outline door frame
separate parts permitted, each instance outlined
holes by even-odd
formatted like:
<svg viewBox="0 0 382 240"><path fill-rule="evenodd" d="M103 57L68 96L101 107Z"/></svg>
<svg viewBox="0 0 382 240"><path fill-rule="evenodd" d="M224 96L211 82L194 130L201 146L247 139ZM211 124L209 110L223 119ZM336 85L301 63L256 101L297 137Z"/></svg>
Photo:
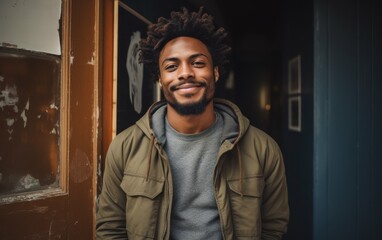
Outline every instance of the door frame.
<svg viewBox="0 0 382 240"><path fill-rule="evenodd" d="M66 239L71 240L95 238L95 211L96 207L98 159L101 152L101 93L102 85L99 65L100 61L100 1L86 1L62 0L62 37L61 41L62 47L62 62L61 107L60 114L62 114L60 130L62 147L60 171L62 175L58 191L36 193L33 198L15 198L0 206L0 239L16 240L25 239Z"/></svg>

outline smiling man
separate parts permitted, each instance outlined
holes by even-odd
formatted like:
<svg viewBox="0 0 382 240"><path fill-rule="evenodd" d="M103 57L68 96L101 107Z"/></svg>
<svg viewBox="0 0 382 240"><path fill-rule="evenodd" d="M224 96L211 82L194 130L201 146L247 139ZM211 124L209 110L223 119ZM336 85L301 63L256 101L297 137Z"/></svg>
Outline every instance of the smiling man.
<svg viewBox="0 0 382 240"><path fill-rule="evenodd" d="M165 101L154 103L143 117L134 125L117 135L108 150L102 188L97 211L97 239L209 239L281 239L287 228L289 217L288 196L283 158L277 143L265 133L250 124L248 120L234 103L226 100L214 98L215 85L228 61L228 56L231 49L227 42L227 32L222 28L215 27L212 17L201 9L197 12L190 12L186 9L171 13L171 19L159 18L158 22L149 26L147 37L140 42L142 62L151 69L160 85Z"/></svg>
<svg viewBox="0 0 382 240"><path fill-rule="evenodd" d="M163 48L160 54L159 61L159 82L164 95L168 103L167 116L168 120L173 127L180 132L187 133L196 133L207 128L214 122L215 118L212 101L215 89L215 81L217 81L219 76L218 67L213 65L212 57L207 48L200 40L190 37L178 37L169 41ZM182 123L185 121L189 122L192 129L179 129L189 126Z"/></svg>

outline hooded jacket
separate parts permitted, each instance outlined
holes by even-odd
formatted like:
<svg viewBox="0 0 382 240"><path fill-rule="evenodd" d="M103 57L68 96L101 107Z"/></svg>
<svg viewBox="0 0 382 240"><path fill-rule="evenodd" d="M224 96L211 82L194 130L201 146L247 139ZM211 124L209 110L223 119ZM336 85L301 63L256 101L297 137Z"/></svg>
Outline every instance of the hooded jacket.
<svg viewBox="0 0 382 240"><path fill-rule="evenodd" d="M236 105L229 101L221 99L214 99L214 107L224 118L223 138L221 142L213 177L215 196L219 214L223 239L254 239L261 240L280 239L287 230L289 219L289 211L287 185L285 171L282 154L276 142L264 132L252 126ZM170 219L172 207L173 185L171 171L167 155L163 147L165 143L164 132L161 128L165 111L166 102L157 102L151 106L145 115L132 126L123 131L115 137L109 147L105 163L105 168L103 178L103 186L98 200L96 229L97 239L170 239L169 235L171 224Z"/></svg>

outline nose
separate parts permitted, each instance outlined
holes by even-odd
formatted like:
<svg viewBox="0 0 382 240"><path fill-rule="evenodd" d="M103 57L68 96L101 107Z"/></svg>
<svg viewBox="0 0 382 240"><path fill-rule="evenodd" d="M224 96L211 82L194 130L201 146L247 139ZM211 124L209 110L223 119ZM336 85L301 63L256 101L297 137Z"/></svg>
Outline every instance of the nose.
<svg viewBox="0 0 382 240"><path fill-rule="evenodd" d="M179 67L179 72L178 79L181 80L186 80L190 78L194 78L195 76L193 69L191 65L187 63L182 63Z"/></svg>

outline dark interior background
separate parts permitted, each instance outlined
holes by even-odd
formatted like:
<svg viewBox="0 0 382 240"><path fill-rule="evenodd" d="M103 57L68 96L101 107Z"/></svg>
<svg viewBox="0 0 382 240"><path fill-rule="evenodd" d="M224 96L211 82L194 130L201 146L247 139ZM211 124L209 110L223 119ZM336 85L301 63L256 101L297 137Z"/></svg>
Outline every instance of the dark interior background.
<svg viewBox="0 0 382 240"><path fill-rule="evenodd" d="M203 1L192 0L188 1L191 8L197 9L202 3L207 12L211 13L214 17L218 25L223 26L230 33L232 44L231 75L226 76L220 80L216 96L230 99L240 106L242 111L250 120L252 124L265 131L281 144L281 125L282 107L281 103L282 95L282 19L281 0L271 1Z"/></svg>
<svg viewBox="0 0 382 240"><path fill-rule="evenodd" d="M244 114L248 117L253 125L265 131L278 142L283 152L286 167L291 215L287 233L283 240L376 240L380 238L382 207L382 189L380 185L381 180L377 170L381 169L382 143L381 139L382 106L381 102L382 36L382 2L378 0L306 0L268 1L168 0L164 1L150 0L123 0L131 7L153 22L160 16L168 16L171 11L183 6L196 10L202 5L214 16L218 24L226 28L231 33L233 48L231 71L235 74L233 84L229 77L220 80L217 95L230 99L239 105ZM287 91L288 77L288 62L297 56L301 56L301 91L295 96ZM301 99L301 131L294 131L288 128L288 101L296 96Z"/></svg>
<svg viewBox="0 0 382 240"><path fill-rule="evenodd" d="M213 16L218 26L226 28L230 34L232 44L231 75L227 74L219 80L216 96L230 99L240 106L242 111L254 125L268 133L281 144L281 120L282 108L281 104L282 84L282 55L281 51L282 43L282 22L281 1L246 1L240 0L236 2L208 0L204 1L196 0L186 0L182 1L170 0L157 2L153 1L126 1L125 3L153 22L160 16L168 17L171 11L178 10L184 6L192 10L198 10L201 5Z"/></svg>

